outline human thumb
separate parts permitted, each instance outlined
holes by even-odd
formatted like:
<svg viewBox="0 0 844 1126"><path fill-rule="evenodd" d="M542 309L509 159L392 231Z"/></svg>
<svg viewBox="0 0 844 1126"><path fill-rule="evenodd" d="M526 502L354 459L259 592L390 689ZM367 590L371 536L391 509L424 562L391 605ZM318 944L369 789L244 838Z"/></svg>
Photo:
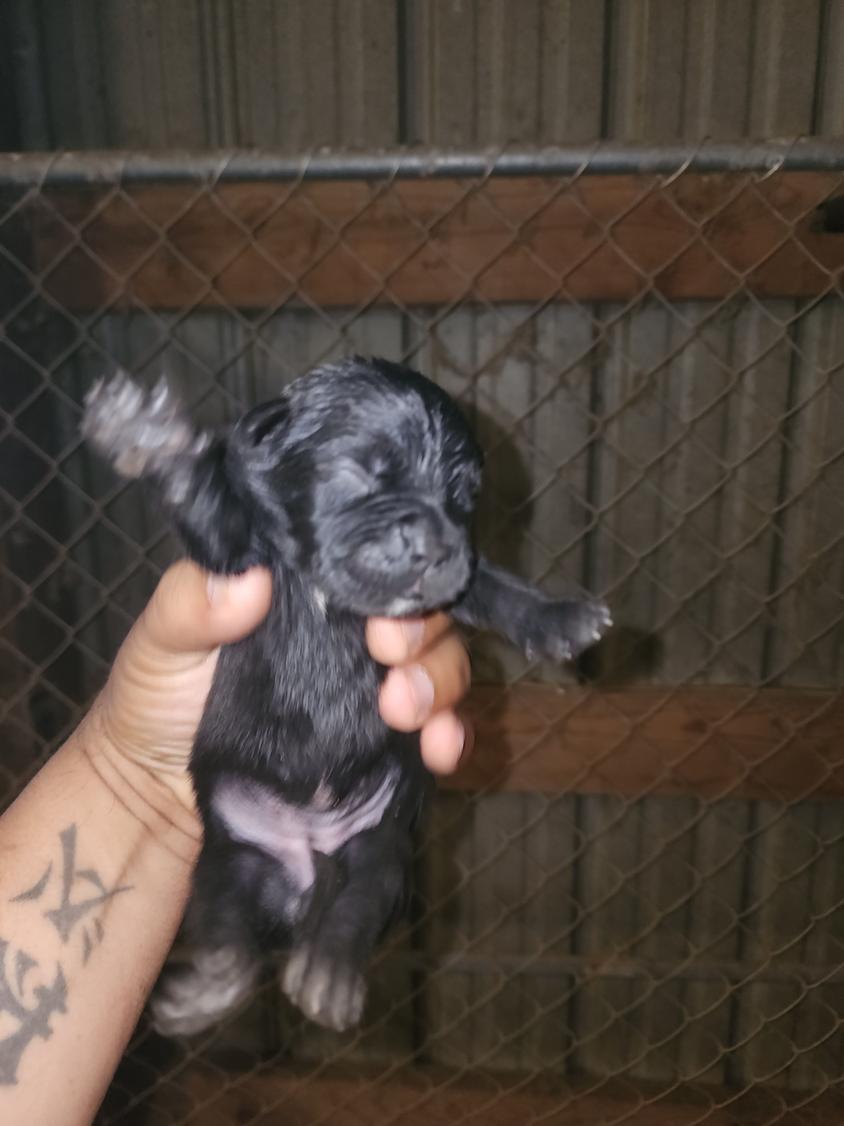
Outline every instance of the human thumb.
<svg viewBox="0 0 844 1126"><path fill-rule="evenodd" d="M271 577L269 572L261 568L254 568L235 576L210 576L192 562L185 560L174 565L166 572L136 627L144 633L147 644L163 654L204 654L223 644L238 640L253 631L268 613L271 600Z"/></svg>

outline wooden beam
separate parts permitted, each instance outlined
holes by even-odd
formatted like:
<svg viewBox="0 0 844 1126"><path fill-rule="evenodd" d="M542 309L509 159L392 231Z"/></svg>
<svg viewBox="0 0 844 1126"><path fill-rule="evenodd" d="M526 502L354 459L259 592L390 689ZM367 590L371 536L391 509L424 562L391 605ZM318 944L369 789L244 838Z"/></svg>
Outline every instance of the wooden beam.
<svg viewBox="0 0 844 1126"><path fill-rule="evenodd" d="M551 1078L535 1078L512 1074L463 1073L434 1068L404 1069L327 1068L322 1065L297 1070L280 1066L267 1075L234 1074L193 1064L156 1092L153 1105L158 1113L187 1126L228 1126L237 1121L259 1126L281 1123L331 1122L331 1126L357 1126L387 1122L403 1126L445 1126L466 1121L502 1126L538 1121L554 1126L698 1126L732 1126L739 1122L747 1126L825 1126L844 1121L844 1095L834 1090L814 1096L811 1092L758 1088L743 1092L693 1085L656 1086L631 1080L584 1080L574 1084Z"/></svg>
<svg viewBox="0 0 844 1126"><path fill-rule="evenodd" d="M465 790L487 789L560 794L567 792L616 794L633 798L648 794L756 798L786 801L844 797L844 695L838 692L772 688L639 686L615 691L522 684L504 690L499 686L475 686L467 707L476 731L476 750L465 767L443 784Z"/></svg>
<svg viewBox="0 0 844 1126"><path fill-rule="evenodd" d="M467 180L400 180L392 182L224 183L211 190L171 183L121 189L49 190L30 207L38 270L51 297L70 310L91 311L107 306L167 309L225 305L270 310L286 304L360 307L368 304L439 305L460 301L521 302L634 298L650 290L671 299L722 299L743 286L758 297L808 297L827 291L844 267L844 234L823 233L820 207L842 190L839 174L798 172L768 176L686 174L666 181L656 176L585 176L574 181L546 178L492 178L483 183Z"/></svg>

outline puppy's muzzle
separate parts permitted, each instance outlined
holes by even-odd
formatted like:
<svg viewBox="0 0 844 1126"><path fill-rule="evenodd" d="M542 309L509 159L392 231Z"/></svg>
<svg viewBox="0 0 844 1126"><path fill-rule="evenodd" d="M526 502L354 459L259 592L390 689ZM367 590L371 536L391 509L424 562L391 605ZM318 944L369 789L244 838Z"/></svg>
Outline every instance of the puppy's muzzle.
<svg viewBox="0 0 844 1126"><path fill-rule="evenodd" d="M443 518L441 514L426 507L409 506L394 514L379 534L361 546L358 555L359 562L371 570L392 576L393 589L399 588L401 592L391 609L392 613L404 613L432 609L452 601L461 593L470 579L473 563L473 555L467 533Z"/></svg>
<svg viewBox="0 0 844 1126"><path fill-rule="evenodd" d="M434 571L442 567L459 546L456 542L452 543L442 527L429 514L409 511L398 516L381 541L381 547L385 560L389 565L420 572Z"/></svg>

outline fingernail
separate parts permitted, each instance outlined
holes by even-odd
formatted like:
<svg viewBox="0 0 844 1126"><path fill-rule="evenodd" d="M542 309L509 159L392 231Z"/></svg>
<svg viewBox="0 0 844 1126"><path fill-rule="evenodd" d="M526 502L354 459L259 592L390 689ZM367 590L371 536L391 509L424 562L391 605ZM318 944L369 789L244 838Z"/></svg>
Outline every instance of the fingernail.
<svg viewBox="0 0 844 1126"><path fill-rule="evenodd" d="M413 665L404 670L407 675L416 712L415 720L419 725L427 718L431 711L434 700L434 684L426 671L421 665Z"/></svg>
<svg viewBox="0 0 844 1126"><path fill-rule="evenodd" d="M402 634L405 640L409 654L413 654L417 652L421 646L424 634L424 622L416 620L405 620L400 623Z"/></svg>
<svg viewBox="0 0 844 1126"><path fill-rule="evenodd" d="M457 719L457 729L458 745L456 754L455 767L459 764L463 756L466 745L466 731L465 727L461 721Z"/></svg>

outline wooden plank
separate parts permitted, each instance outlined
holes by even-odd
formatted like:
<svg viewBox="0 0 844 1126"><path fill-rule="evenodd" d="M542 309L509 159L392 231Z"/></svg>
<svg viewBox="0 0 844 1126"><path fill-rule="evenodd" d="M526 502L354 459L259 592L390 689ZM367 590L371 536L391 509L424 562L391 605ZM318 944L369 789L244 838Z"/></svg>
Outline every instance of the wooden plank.
<svg viewBox="0 0 844 1126"><path fill-rule="evenodd" d="M470 1075L439 1068L367 1071L321 1067L308 1073L277 1069L272 1074L233 1074L194 1063L157 1088L153 1101L153 1119L206 1126L227 1126L234 1121L263 1126L285 1122L301 1125L331 1122L332 1126L360 1126L364 1123L390 1122L402 1126L444 1126L467 1121L493 1126L539 1121L554 1126L691 1126L704 1123L708 1126L769 1126L828 1126L844 1117L844 1095L834 1089L814 1097L812 1092L767 1091L764 1087L744 1093L700 1086L646 1085L626 1079L567 1085L551 1078L532 1078L477 1072Z"/></svg>
<svg viewBox="0 0 844 1126"><path fill-rule="evenodd" d="M836 692L789 689L706 686L672 689L650 685L605 692L580 688L563 691L547 685L521 684L502 691L501 685L475 685L467 708L476 730L477 749L465 767L443 783L463 790L487 788L546 793L579 792L641 797L646 794L692 795L706 798L741 797L791 801L809 797L844 798L844 697Z"/></svg>
<svg viewBox="0 0 844 1126"><path fill-rule="evenodd" d="M671 182L640 175L582 177L576 182L545 178L397 181L391 185L348 182L289 185L229 183L199 193L195 185L161 184L126 189L50 190L31 205L38 270L52 299L75 311L136 305L183 310L196 305L274 308L288 302L357 307L371 302L426 305L478 299L491 302L611 299L628 300L652 290L670 299L721 298L736 291L740 280L756 296L808 296L827 291L844 266L844 237L815 230L816 207L840 190L841 176L822 173L787 173L757 181L729 175L684 175Z"/></svg>

